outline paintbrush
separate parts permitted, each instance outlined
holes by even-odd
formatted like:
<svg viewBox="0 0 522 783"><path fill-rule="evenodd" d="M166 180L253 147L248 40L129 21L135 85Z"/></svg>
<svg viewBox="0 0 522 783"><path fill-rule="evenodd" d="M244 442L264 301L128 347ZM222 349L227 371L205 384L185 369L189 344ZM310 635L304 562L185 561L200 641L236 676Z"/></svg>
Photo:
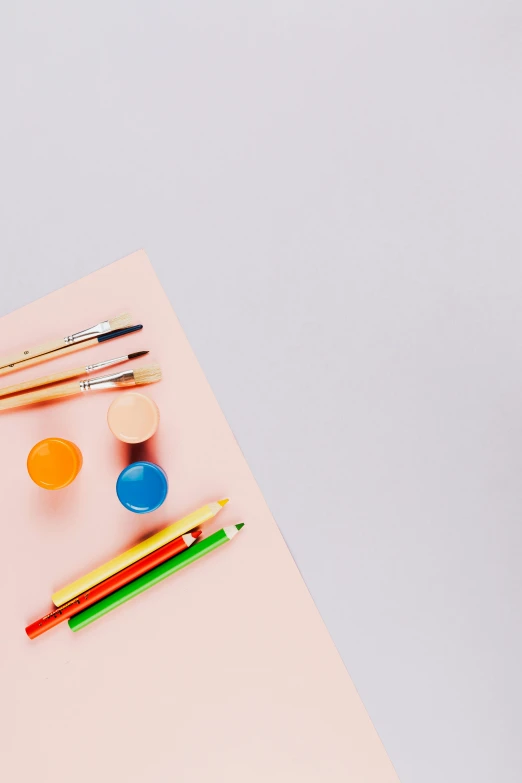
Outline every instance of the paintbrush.
<svg viewBox="0 0 522 783"><path fill-rule="evenodd" d="M36 391L9 397L0 400L0 411L66 397L92 390L111 389L149 384L160 381L162 376L160 366L156 364L145 367L129 370L114 374L60 384L40 389Z"/></svg>
<svg viewBox="0 0 522 783"><path fill-rule="evenodd" d="M22 362L4 367L0 367L0 376L18 371L56 358L60 358L71 353L91 347L103 342L134 332L143 328L141 324L105 333L97 337L74 343L55 351L48 353L39 355L32 358L28 358Z"/></svg>
<svg viewBox="0 0 522 783"><path fill-rule="evenodd" d="M26 391L33 388L46 386L63 381L91 374L100 370L131 360L141 357L149 353L149 351L140 351L94 364L87 365L34 379L7 387L0 388L0 397L4 397Z"/></svg>
<svg viewBox="0 0 522 783"><path fill-rule="evenodd" d="M129 313L124 313L112 319L107 320L81 331L65 337L53 340L35 347L27 349L0 360L0 370L8 368L12 370L15 365L20 364L39 356L61 350L72 344L79 343L104 334L113 331L125 328L131 325L132 321L131 317Z"/></svg>

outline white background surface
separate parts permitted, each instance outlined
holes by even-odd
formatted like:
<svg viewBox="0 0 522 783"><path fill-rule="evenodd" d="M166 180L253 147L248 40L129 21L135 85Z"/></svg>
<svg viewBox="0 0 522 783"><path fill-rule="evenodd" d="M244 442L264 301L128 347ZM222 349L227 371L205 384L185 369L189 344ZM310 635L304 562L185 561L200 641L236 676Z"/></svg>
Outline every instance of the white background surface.
<svg viewBox="0 0 522 783"><path fill-rule="evenodd" d="M290 547L403 783L519 782L522 776L521 712L522 312L522 147L522 9L516 1L417 3L320 2L158 2L30 3L21 0L0 5L0 188L1 254L0 313L6 313L141 247L146 249Z"/></svg>

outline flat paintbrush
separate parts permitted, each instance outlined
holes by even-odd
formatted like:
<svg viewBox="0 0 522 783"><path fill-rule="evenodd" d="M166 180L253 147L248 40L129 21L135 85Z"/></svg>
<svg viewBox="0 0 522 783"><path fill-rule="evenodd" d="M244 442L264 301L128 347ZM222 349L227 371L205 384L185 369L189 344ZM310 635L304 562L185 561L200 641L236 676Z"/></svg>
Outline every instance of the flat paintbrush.
<svg viewBox="0 0 522 783"><path fill-rule="evenodd" d="M70 344L58 350L36 356L32 358L28 358L22 362L4 367L0 367L0 376L18 371L56 358L60 358L71 353L79 351L94 346L98 344L142 329L142 324L119 329L105 333L97 337Z"/></svg>
<svg viewBox="0 0 522 783"><path fill-rule="evenodd" d="M123 387L136 386L153 383L161 380L161 370L158 364L145 367L90 379L54 385L36 391L9 397L0 400L0 411L66 397L97 389L114 389Z"/></svg>
<svg viewBox="0 0 522 783"><path fill-rule="evenodd" d="M16 354L0 359L0 370L8 368L8 371L12 371L15 365L24 363L38 356L45 355L63 349L72 344L82 342L109 332L125 328L131 325L132 321L131 317L127 312L112 319L100 322L96 325L62 338L52 340L38 346L20 351Z"/></svg>
<svg viewBox="0 0 522 783"><path fill-rule="evenodd" d="M140 351L94 364L86 365L41 377L7 387L0 388L0 397L4 397L24 392L30 389L46 386L70 379L81 377L118 364L141 357L149 353L149 351Z"/></svg>

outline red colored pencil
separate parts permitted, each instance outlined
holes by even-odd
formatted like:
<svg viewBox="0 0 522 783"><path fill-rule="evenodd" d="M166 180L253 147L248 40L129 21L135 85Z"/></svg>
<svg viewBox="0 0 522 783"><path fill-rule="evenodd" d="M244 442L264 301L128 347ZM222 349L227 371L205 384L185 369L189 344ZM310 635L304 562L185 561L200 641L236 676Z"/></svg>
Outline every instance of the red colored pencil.
<svg viewBox="0 0 522 783"><path fill-rule="evenodd" d="M177 538L85 592L63 605L57 608L52 612L27 626L25 630L29 638L33 639L55 626L105 597L169 559L179 554L192 545L202 532L199 528Z"/></svg>

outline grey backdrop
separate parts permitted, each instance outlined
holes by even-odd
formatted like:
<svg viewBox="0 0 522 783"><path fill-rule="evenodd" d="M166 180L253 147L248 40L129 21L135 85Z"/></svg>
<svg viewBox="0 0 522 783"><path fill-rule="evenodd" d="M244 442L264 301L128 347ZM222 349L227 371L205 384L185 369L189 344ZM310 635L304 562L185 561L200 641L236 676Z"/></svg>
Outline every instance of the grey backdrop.
<svg viewBox="0 0 522 783"><path fill-rule="evenodd" d="M29 2L14 0L0 4L0 126L1 314L5 313L143 246L148 252L403 783L519 783L522 777L521 573L522 451L522 152L522 7L517 0L412 2L242 2Z"/></svg>

